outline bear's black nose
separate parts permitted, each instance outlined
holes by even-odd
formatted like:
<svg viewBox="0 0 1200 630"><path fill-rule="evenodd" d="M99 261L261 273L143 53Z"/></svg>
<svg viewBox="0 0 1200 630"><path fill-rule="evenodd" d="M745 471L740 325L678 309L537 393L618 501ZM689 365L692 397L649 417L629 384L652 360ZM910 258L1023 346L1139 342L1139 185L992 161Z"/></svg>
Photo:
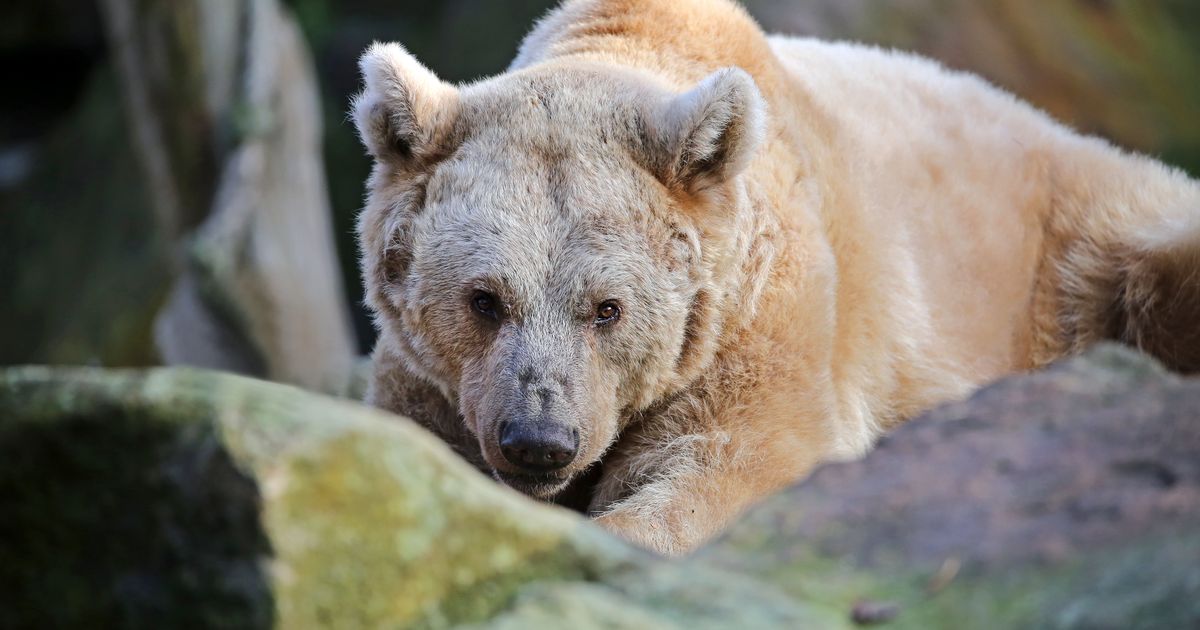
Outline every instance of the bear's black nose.
<svg viewBox="0 0 1200 630"><path fill-rule="evenodd" d="M503 423L500 433L500 450L505 459L511 464L529 472L542 473L560 469L571 463L575 457L578 446L578 431L552 422L535 422L514 421Z"/></svg>

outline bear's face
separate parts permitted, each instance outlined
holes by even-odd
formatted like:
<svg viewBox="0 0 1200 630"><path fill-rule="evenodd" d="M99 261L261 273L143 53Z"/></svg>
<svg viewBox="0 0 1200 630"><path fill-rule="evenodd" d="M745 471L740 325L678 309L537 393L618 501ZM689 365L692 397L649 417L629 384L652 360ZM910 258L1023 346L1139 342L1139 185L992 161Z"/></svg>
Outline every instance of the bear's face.
<svg viewBox="0 0 1200 630"><path fill-rule="evenodd" d="M718 225L730 183L760 135L761 103L749 78L735 70L716 75L683 96L601 68L545 68L514 73L459 90L437 80L396 45L374 47L362 60L367 89L356 101L354 114L364 142L377 161L360 230L369 303L376 314L381 343L401 356L411 372L435 384L457 406L466 430L475 436L484 458L500 480L535 497L553 497L579 472L596 463L615 440L624 422L696 374L695 348L715 311L704 262L706 233Z"/></svg>
<svg viewBox="0 0 1200 630"><path fill-rule="evenodd" d="M621 413L653 397L682 344L693 287L686 266L693 253L685 240L673 241L672 227L653 212L661 202L653 179L619 162L579 164L576 156L529 151L496 154L493 142L471 139L430 175L423 208L413 222L409 267L391 306L398 317L388 322L430 374L456 395L466 427L478 437L484 456L503 480L539 495L552 492L576 470L596 460L615 438ZM562 453L519 452L551 447ZM559 469L555 457L570 461Z"/></svg>

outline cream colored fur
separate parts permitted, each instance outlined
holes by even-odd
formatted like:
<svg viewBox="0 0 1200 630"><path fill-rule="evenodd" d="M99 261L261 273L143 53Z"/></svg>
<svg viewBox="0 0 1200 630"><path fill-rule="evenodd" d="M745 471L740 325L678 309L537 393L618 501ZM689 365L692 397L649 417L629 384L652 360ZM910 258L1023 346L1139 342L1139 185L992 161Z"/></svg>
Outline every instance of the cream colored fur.
<svg viewBox="0 0 1200 630"><path fill-rule="evenodd" d="M362 57L365 88L353 111L365 144L377 160L360 224L364 277L380 331L370 402L420 420L483 469L513 479L495 444L498 428L526 399L526 382L557 382L553 418L580 431L580 453L558 482L521 488L543 498L582 493L600 524L654 550L674 554L691 549L760 497L803 476L822 460L862 455L882 432L915 414L1005 374L1035 368L1104 337L1140 345L1179 369L1200 371L1200 186L1176 170L1074 133L980 80L913 56L855 45L765 36L740 8L725 0L571 0L545 18L527 38L508 73L469 86L445 85L396 45L377 45ZM483 289L496 293L507 311L492 324L470 312L468 295ZM620 299L622 319L607 329L589 324L595 302Z"/></svg>

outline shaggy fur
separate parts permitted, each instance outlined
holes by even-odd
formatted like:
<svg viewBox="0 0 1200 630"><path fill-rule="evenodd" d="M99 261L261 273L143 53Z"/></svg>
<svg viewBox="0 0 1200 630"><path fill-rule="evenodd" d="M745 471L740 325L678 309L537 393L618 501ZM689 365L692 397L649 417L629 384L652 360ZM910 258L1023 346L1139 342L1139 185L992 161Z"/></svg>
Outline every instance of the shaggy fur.
<svg viewBox="0 0 1200 630"><path fill-rule="evenodd" d="M366 88L353 105L362 140L376 161L359 227L368 297L380 330L370 402L417 419L496 478L543 499L582 492L600 524L665 554L684 552L714 533L751 502L805 474L823 460L861 455L886 428L1003 374L1037 367L1101 338L1117 338L1146 349L1180 370L1200 370L1200 186L1176 170L1073 133L982 81L904 54L851 45L765 36L741 8L725 0L570 0L538 24L507 73L471 85L447 86L395 44L373 46L361 59ZM533 413L579 432L579 455L560 475L525 478L497 450L499 428L517 413ZM501 309L493 320L472 311L472 296L494 294ZM621 318L613 325L596 325L596 304L619 302ZM585 476L594 486L570 488Z"/></svg>

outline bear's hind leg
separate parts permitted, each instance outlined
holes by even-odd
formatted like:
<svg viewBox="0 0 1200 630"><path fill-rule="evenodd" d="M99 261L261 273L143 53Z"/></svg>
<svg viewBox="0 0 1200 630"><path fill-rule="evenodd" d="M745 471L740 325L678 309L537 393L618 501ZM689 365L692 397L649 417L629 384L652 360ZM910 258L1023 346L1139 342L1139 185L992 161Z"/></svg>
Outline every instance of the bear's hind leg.
<svg viewBox="0 0 1200 630"><path fill-rule="evenodd" d="M1185 373L1200 373L1200 205L1188 219L1158 227L1159 234L1141 235L1123 261L1113 324L1114 337L1157 357L1173 370Z"/></svg>
<svg viewBox="0 0 1200 630"><path fill-rule="evenodd" d="M1126 223L1124 229L1109 231L1106 237L1084 234L1067 240L1064 250L1057 259L1056 290L1059 298L1055 320L1061 352L1078 353L1092 343L1107 339L1128 344L1156 357L1172 370L1185 373L1200 373L1200 205L1198 201L1194 214L1178 214L1174 220L1158 220L1141 230ZM1053 350L1046 358L1054 359Z"/></svg>

